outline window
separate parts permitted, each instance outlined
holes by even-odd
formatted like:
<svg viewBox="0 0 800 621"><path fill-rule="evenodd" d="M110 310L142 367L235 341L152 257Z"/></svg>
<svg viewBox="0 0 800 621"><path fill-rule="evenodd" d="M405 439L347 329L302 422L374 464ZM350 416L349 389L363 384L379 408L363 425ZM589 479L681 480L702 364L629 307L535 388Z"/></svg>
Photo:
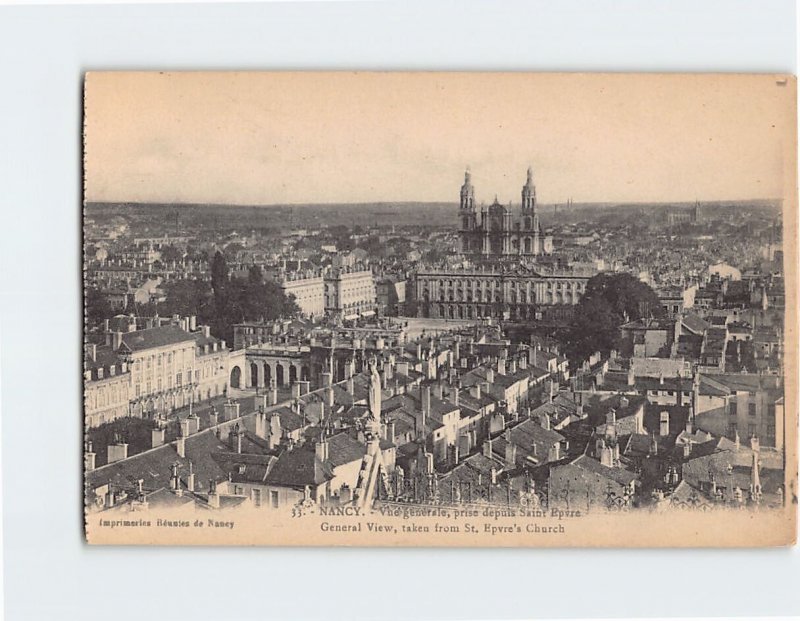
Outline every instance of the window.
<svg viewBox="0 0 800 621"><path fill-rule="evenodd" d="M135 389L135 395L138 397L141 393L141 384L137 383Z"/></svg>
<svg viewBox="0 0 800 621"><path fill-rule="evenodd" d="M733 401L729 403L729 412L730 416L737 416L737 402Z"/></svg>
<svg viewBox="0 0 800 621"><path fill-rule="evenodd" d="M751 437L756 436L757 432L756 427L756 425L752 423L748 425L748 436Z"/></svg>
<svg viewBox="0 0 800 621"><path fill-rule="evenodd" d="M279 507L279 495L278 491L271 491L270 494L271 501L271 505L274 509Z"/></svg>
<svg viewBox="0 0 800 621"><path fill-rule="evenodd" d="M176 374L176 386L179 387L182 385L182 372L181 374L180 372Z"/></svg>
<svg viewBox="0 0 800 621"><path fill-rule="evenodd" d="M748 415L753 417L756 416L756 404L754 403L748 403Z"/></svg>
<svg viewBox="0 0 800 621"><path fill-rule="evenodd" d="M260 489L252 488L252 500L255 507L261 507L262 503L262 497Z"/></svg>
<svg viewBox="0 0 800 621"><path fill-rule="evenodd" d="M238 485L237 485L235 486L234 487L234 495L242 495L244 492L243 487Z"/></svg>

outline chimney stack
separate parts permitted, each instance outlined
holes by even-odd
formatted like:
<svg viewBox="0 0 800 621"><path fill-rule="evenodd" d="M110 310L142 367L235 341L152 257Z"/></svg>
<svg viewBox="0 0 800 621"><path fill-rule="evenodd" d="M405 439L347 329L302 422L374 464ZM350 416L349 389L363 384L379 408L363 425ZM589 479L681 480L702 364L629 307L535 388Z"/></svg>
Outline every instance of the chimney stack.
<svg viewBox="0 0 800 621"><path fill-rule="evenodd" d="M123 333L118 331L114 331L111 336L112 338L111 342L111 346L113 351L117 351L121 348L122 340Z"/></svg>
<svg viewBox="0 0 800 621"><path fill-rule="evenodd" d="M493 384L495 379L494 373L494 369L490 368L492 367L487 367L486 370L486 382L490 384Z"/></svg>
<svg viewBox="0 0 800 621"><path fill-rule="evenodd" d="M127 459L128 455L128 444L123 442L118 441L113 444L108 445L107 450L107 463L110 464Z"/></svg>
<svg viewBox="0 0 800 621"><path fill-rule="evenodd" d="M669 411L665 410L660 413L660 419L659 434L662 438L669 435L670 420L670 416Z"/></svg>
<svg viewBox="0 0 800 621"><path fill-rule="evenodd" d="M239 414L240 408L239 403L229 400L223 405L224 414L223 419L227 421L233 420L239 418Z"/></svg>
<svg viewBox="0 0 800 621"><path fill-rule="evenodd" d="M506 375L506 358L501 356L498 360L497 365L497 370L498 374L502 375Z"/></svg>
<svg viewBox="0 0 800 621"><path fill-rule="evenodd" d="M219 495L217 492L216 482L212 480L209 480L208 505L213 508L219 508L220 504L220 500Z"/></svg>
<svg viewBox="0 0 800 621"><path fill-rule="evenodd" d="M85 469L87 473L94 470L96 466L96 454L93 449L93 444L91 441L87 441L85 448Z"/></svg>
<svg viewBox="0 0 800 621"><path fill-rule="evenodd" d="M194 493L195 487L195 474L193 469L193 465L191 461L188 461L188 467L189 471L187 475L187 490Z"/></svg>
<svg viewBox="0 0 800 621"><path fill-rule="evenodd" d="M165 436L165 430L162 428L156 428L151 430L151 447L155 448L164 444Z"/></svg>
<svg viewBox="0 0 800 621"><path fill-rule="evenodd" d="M176 440L176 451L179 457L185 458L185 436L179 436Z"/></svg>
<svg viewBox="0 0 800 621"><path fill-rule="evenodd" d="M329 447L328 440L321 437L318 441L315 448L316 457L322 462L328 461L329 455Z"/></svg>
<svg viewBox="0 0 800 621"><path fill-rule="evenodd" d="M291 396L292 400L299 400L301 393L301 388L299 382L295 381L291 386Z"/></svg>

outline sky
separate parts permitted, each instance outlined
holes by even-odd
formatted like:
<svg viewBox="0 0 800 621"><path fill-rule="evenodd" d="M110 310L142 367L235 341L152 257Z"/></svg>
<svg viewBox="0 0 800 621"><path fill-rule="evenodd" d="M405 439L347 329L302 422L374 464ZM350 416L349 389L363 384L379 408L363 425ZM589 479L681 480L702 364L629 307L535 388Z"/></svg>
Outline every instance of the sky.
<svg viewBox="0 0 800 621"><path fill-rule="evenodd" d="M474 73L178 73L94 72L87 75L85 87L85 197L87 201L258 204L436 201L457 202L466 167L470 167L477 201L518 202L528 165L533 168L538 200L543 203L582 202L705 201L785 197L794 180L794 80L772 75L684 75Z"/></svg>

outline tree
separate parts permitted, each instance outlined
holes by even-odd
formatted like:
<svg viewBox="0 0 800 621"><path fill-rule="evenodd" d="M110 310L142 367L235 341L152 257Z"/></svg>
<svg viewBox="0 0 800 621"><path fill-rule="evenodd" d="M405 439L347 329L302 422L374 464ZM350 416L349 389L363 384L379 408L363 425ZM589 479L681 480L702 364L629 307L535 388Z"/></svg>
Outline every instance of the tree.
<svg viewBox="0 0 800 621"><path fill-rule="evenodd" d="M179 261L183 259L183 253L179 249L172 245L165 245L160 251L161 260L166 264Z"/></svg>
<svg viewBox="0 0 800 621"><path fill-rule="evenodd" d="M95 287L90 287L86 289L85 298L85 310L88 327L92 327L102 324L103 320L111 317L114 312L107 298L100 290Z"/></svg>
<svg viewBox="0 0 800 621"><path fill-rule="evenodd" d="M601 273L591 278L587 283L586 289L580 301L575 307L572 321L566 336L565 352L575 369L593 353L598 351L607 356L612 349L619 349L620 327L626 322L644 318L662 318L664 311L656 294L649 286L627 273Z"/></svg>

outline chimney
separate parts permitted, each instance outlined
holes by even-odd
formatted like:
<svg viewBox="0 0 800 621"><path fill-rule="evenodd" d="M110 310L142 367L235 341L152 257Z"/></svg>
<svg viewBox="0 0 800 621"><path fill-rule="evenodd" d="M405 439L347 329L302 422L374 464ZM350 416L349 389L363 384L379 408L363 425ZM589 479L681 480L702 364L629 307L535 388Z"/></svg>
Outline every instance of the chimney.
<svg viewBox="0 0 800 621"><path fill-rule="evenodd" d="M308 394L310 391L310 381L305 380L301 380L299 383L300 387L300 392L301 396L304 395Z"/></svg>
<svg viewBox="0 0 800 621"><path fill-rule="evenodd" d="M327 439L320 438L317 443L315 449L316 457L322 462L328 461L329 455L329 445Z"/></svg>
<svg viewBox="0 0 800 621"><path fill-rule="evenodd" d="M450 388L450 397L452 402L456 407L460 407L460 398L459 394L460 392L458 386L454 386Z"/></svg>
<svg viewBox="0 0 800 621"><path fill-rule="evenodd" d="M669 411L664 410L660 414L660 421L659 434L662 438L669 435L670 419Z"/></svg>
<svg viewBox="0 0 800 621"><path fill-rule="evenodd" d="M85 449L85 469L87 473L94 470L96 466L96 454L93 450L93 445L91 441L87 441Z"/></svg>
<svg viewBox="0 0 800 621"><path fill-rule="evenodd" d="M331 385L332 381L332 375L331 373L326 371L326 372L321 373L320 378L321 376L321 383L323 387L327 387Z"/></svg>
<svg viewBox="0 0 800 621"><path fill-rule="evenodd" d="M118 331L114 331L111 336L112 338L111 342L111 346L113 351L117 351L121 348L122 340L123 333Z"/></svg>
<svg viewBox="0 0 800 621"><path fill-rule="evenodd" d="M542 412L539 417L540 426L546 430L550 430L551 428L550 418L546 412Z"/></svg>
<svg viewBox="0 0 800 621"><path fill-rule="evenodd" d="M606 416L606 423L609 424L615 424L616 422L616 410L612 408L607 411Z"/></svg>
<svg viewBox="0 0 800 621"><path fill-rule="evenodd" d="M483 455L488 458L491 458L493 453L492 439L489 435L485 441L482 448Z"/></svg>
<svg viewBox="0 0 800 621"><path fill-rule="evenodd" d="M228 400L223 406L224 413L223 417L224 421L228 421L233 420L239 418L239 414L240 408L239 403L231 400Z"/></svg>
<svg viewBox="0 0 800 621"><path fill-rule="evenodd" d="M301 387L299 382L295 381L291 386L291 398L295 401L300 399L301 393Z"/></svg>
<svg viewBox="0 0 800 621"><path fill-rule="evenodd" d="M213 508L219 508L220 504L220 499L217 490L215 481L209 479L208 505Z"/></svg>
<svg viewBox="0 0 800 621"><path fill-rule="evenodd" d="M493 384L495 379L494 375L494 371L491 367L487 367L486 372L486 382L490 384Z"/></svg>
<svg viewBox="0 0 800 621"><path fill-rule="evenodd" d="M502 375L506 375L506 358L501 356L498 360L497 365L497 370L498 374Z"/></svg>
<svg viewBox="0 0 800 621"><path fill-rule="evenodd" d="M87 357L92 361L96 361L96 344L90 343L85 344L84 350Z"/></svg>
<svg viewBox="0 0 800 621"><path fill-rule="evenodd" d="M417 360L421 360L422 356L422 344L419 342L417 342L416 347L416 358Z"/></svg>
<svg viewBox="0 0 800 621"><path fill-rule="evenodd" d="M188 418L180 420L180 435L183 437L187 437L192 434L190 434L190 422Z"/></svg>
<svg viewBox="0 0 800 621"><path fill-rule="evenodd" d="M174 491L180 491L180 478L178 472L178 463L173 463L170 468L171 468L170 481L170 488Z"/></svg>
<svg viewBox="0 0 800 621"><path fill-rule="evenodd" d="M209 426L211 427L215 427L218 423L218 413L216 409L212 407L212 409L210 413L209 414Z"/></svg>
<svg viewBox="0 0 800 621"><path fill-rule="evenodd" d="M155 448L164 444L165 438L165 430L162 428L157 428L151 430L151 447Z"/></svg>
<svg viewBox="0 0 800 621"><path fill-rule="evenodd" d="M191 315L190 317L189 315L189 330L193 332L196 330L196 317L195 315Z"/></svg>
<svg viewBox="0 0 800 621"><path fill-rule="evenodd" d="M691 442L687 441L683 446L683 456L686 460L687 459L691 456Z"/></svg>
<svg viewBox="0 0 800 621"><path fill-rule="evenodd" d="M346 383L346 389L349 395L354 396L354 380L352 375L351 375L347 378Z"/></svg>
<svg viewBox="0 0 800 621"><path fill-rule="evenodd" d="M625 396L621 396L619 401L619 405L621 410L626 410L629 406L630 403L628 398Z"/></svg>
<svg viewBox="0 0 800 621"><path fill-rule="evenodd" d="M420 386L420 399L421 403L418 423L416 431L418 440L424 439L426 432L426 426L427 420L430 414L430 385Z"/></svg>
<svg viewBox="0 0 800 621"><path fill-rule="evenodd" d="M477 383L470 388L470 393L472 397L478 400L480 400L481 396L481 383Z"/></svg>
<svg viewBox="0 0 800 621"><path fill-rule="evenodd" d="M255 415L255 435L262 439L266 439L266 415L264 411L260 409Z"/></svg>
<svg viewBox="0 0 800 621"><path fill-rule="evenodd" d="M519 366L520 370L527 370L528 363L528 359L527 356L521 356L519 359Z"/></svg>
<svg viewBox="0 0 800 621"><path fill-rule="evenodd" d="M281 439L282 431L279 413L275 412L271 416L269 422L268 437L269 449L272 450L278 446Z"/></svg>
<svg viewBox="0 0 800 621"><path fill-rule="evenodd" d="M210 326L206 325L202 325L201 328L203 336L207 339L210 338Z"/></svg>
<svg viewBox="0 0 800 621"><path fill-rule="evenodd" d="M430 400L431 396L430 391L430 384L426 384L420 387L421 396L420 397L422 414L427 418L430 414Z"/></svg>
<svg viewBox="0 0 800 621"><path fill-rule="evenodd" d="M189 471L187 475L187 488L189 492L194 492L195 488L195 474L193 469L193 465L191 461L188 461L188 467Z"/></svg>
<svg viewBox="0 0 800 621"><path fill-rule="evenodd" d="M691 417L688 417L685 426L685 431L688 435L693 433L693 426L692 422Z"/></svg>
<svg viewBox="0 0 800 621"><path fill-rule="evenodd" d="M607 467L614 467L613 458L613 451L603 440L600 449L600 460L601 464Z"/></svg>
<svg viewBox="0 0 800 621"><path fill-rule="evenodd" d="M516 445L512 444L508 437L505 449L505 458L506 466L511 469L516 468L516 459L517 449Z"/></svg>
<svg viewBox="0 0 800 621"><path fill-rule="evenodd" d="M276 380L272 379L270 382L269 393L268 392L269 398L269 405L277 405L278 401L278 396L277 385Z"/></svg>
<svg viewBox="0 0 800 621"><path fill-rule="evenodd" d="M660 385L664 385L664 377L663 370L660 374L659 379L659 383Z"/></svg>
<svg viewBox="0 0 800 621"><path fill-rule="evenodd" d="M395 440L396 424L394 420L389 420L386 424L386 440L390 443L394 444Z"/></svg>
<svg viewBox="0 0 800 621"><path fill-rule="evenodd" d="M631 363L628 370L627 383L628 386L632 386L635 385L635 379L634 370L632 362Z"/></svg>
<svg viewBox="0 0 800 621"><path fill-rule="evenodd" d="M750 438L751 448L752 452L759 452L760 450L760 442L758 437L754 435Z"/></svg>
<svg viewBox="0 0 800 621"><path fill-rule="evenodd" d="M107 463L110 464L127 459L128 455L128 444L123 442L116 442L107 446Z"/></svg>
<svg viewBox="0 0 800 621"><path fill-rule="evenodd" d="M176 451L179 457L184 458L186 454L185 449L185 436L179 436L176 440Z"/></svg>
<svg viewBox="0 0 800 621"><path fill-rule="evenodd" d="M508 367L508 373L511 375L516 374L517 370L517 363L516 359L513 358L509 360Z"/></svg>
<svg viewBox="0 0 800 621"><path fill-rule="evenodd" d="M436 383L436 396L439 400L443 400L444 398L444 388L443 383L441 380Z"/></svg>

